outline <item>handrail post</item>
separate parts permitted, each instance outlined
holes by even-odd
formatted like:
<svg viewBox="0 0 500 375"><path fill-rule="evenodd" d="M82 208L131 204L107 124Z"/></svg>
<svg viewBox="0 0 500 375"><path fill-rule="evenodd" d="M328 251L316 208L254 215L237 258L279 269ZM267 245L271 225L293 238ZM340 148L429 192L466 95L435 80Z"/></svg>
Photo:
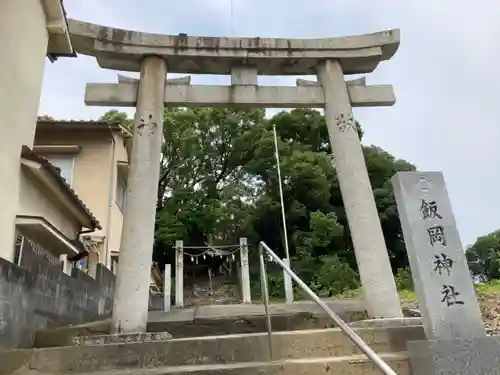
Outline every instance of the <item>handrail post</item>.
<svg viewBox="0 0 500 375"><path fill-rule="evenodd" d="M269 294L268 287L267 274L262 243L259 246L260 276L261 274L261 292L265 310L267 331L268 331L269 355L271 360L273 359L272 336L272 330L270 313L269 304Z"/></svg>

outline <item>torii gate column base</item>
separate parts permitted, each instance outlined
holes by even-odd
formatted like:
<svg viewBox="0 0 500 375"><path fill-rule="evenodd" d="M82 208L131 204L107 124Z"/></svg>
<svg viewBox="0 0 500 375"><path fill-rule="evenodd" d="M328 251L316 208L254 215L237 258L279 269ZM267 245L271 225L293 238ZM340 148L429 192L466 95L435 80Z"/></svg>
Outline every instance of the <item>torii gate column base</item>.
<svg viewBox="0 0 500 375"><path fill-rule="evenodd" d="M354 118L346 85L344 81L342 67L338 61L330 60L318 66L318 80L323 88L325 100L325 117L328 129L333 156L353 243L368 313L373 318L394 318L403 317L401 307L377 210Z"/></svg>
<svg viewBox="0 0 500 375"><path fill-rule="evenodd" d="M144 58L142 63L138 95L130 170L127 185L127 198L124 209L124 215L116 286L113 309L113 330L118 333L127 333L146 332L149 292L154 234L157 194L163 133L164 97L164 92L166 77L166 65L164 59L154 56Z"/></svg>

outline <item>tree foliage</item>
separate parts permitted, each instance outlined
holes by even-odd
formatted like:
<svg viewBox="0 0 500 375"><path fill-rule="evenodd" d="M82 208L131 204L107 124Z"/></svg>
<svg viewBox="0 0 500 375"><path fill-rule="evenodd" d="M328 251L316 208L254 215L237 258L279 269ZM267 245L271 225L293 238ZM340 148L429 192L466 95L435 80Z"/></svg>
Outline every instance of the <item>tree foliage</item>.
<svg viewBox="0 0 500 375"><path fill-rule="evenodd" d="M104 115L99 118L99 121L106 121L110 123L116 123L121 125L128 130L132 130L134 125L132 124L134 124L133 120L128 118L128 114L124 112L122 112L115 110L109 110L111 111L107 111Z"/></svg>
<svg viewBox="0 0 500 375"><path fill-rule="evenodd" d="M164 124L164 142L158 191L155 259L163 263L173 257L172 247L177 239L189 245L218 244L237 244L239 237L247 237L251 246L251 258L255 256L256 244L263 240L281 256L285 255L273 132L274 125L277 133L290 254L301 277L322 294L331 294L357 285L356 264L348 225L333 159L325 119L318 111L310 109L297 109L290 112L282 112L266 119L264 111L255 109L179 109L165 109ZM408 265L392 188L389 180L396 171L416 169L410 163L396 158L376 146L368 146L363 150L384 233L394 271ZM104 119L113 120L119 118L123 124L130 120L120 112L113 111L103 115ZM269 280L277 285L283 280L279 272ZM360 138L364 134L358 122ZM258 264L251 260L251 266Z"/></svg>
<svg viewBox="0 0 500 375"><path fill-rule="evenodd" d="M468 247L466 251L466 255L471 273L483 282L495 279L500 279L500 229L484 236L479 237L474 244Z"/></svg>

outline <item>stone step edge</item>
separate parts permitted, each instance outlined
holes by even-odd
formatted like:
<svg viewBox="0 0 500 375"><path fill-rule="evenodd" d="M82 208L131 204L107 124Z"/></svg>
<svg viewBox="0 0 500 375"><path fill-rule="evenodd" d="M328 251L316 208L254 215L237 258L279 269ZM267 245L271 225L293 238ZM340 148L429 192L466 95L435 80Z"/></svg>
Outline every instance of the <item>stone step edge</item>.
<svg viewBox="0 0 500 375"><path fill-rule="evenodd" d="M163 342L172 340L172 335L167 332L138 332L136 333L129 333L103 334L88 335L82 336L77 336L73 338L73 346L99 346L104 345L136 343L151 342Z"/></svg>
<svg viewBox="0 0 500 375"><path fill-rule="evenodd" d="M200 336L173 338L169 341L173 342L194 341L205 341L229 339L243 339L246 337L263 337L268 336L268 332L255 332L249 333L226 334L222 335ZM272 336L305 336L311 334L334 333L341 333L348 339L347 335L339 328L315 328L313 329L293 330L272 332ZM351 327L357 332L379 332L394 329L414 328L423 327L422 325L406 325L404 326L387 327L381 326L375 326L371 327L369 326Z"/></svg>
<svg viewBox="0 0 500 375"><path fill-rule="evenodd" d="M264 337L268 336L268 332L257 332L253 333L248 333L221 335L174 338L162 340L142 341L118 342L99 344L84 344L68 346L63 346L47 347L28 349L15 349L18 351L26 350L27 351L44 351L59 350L63 348L69 348L77 346L98 346L107 347L119 345L124 345L144 343L160 343L169 342L173 343L191 341L209 341L239 339L244 339L247 337ZM272 333L272 337L295 336L306 336L312 334L334 334L336 333L343 334L347 341L349 338L342 332L340 328L319 328L317 329L285 331L277 331ZM393 329L398 329L423 327L419 325L414 326L386 327L381 326L371 327L352 327L357 332L381 332Z"/></svg>
<svg viewBox="0 0 500 375"><path fill-rule="evenodd" d="M242 370L262 367L271 368L282 368L288 365L322 364L331 366L337 364L345 364L352 365L370 363L370 359L364 355L351 355L349 356L327 357L299 358L283 359L271 361L242 362L225 364L193 365L171 366L166 366L151 368L130 369L108 370L88 372L80 372L76 375L106 375L110 374L119 375L123 374L146 375L157 375L181 373L197 373L201 371L232 370ZM385 362L409 360L408 352L397 352L393 353L377 353Z"/></svg>
<svg viewBox="0 0 500 375"><path fill-rule="evenodd" d="M394 328L398 327L400 328L416 326L423 326L423 321L422 317L405 317L401 318L388 318L366 319L347 324L352 328L358 329L359 328Z"/></svg>

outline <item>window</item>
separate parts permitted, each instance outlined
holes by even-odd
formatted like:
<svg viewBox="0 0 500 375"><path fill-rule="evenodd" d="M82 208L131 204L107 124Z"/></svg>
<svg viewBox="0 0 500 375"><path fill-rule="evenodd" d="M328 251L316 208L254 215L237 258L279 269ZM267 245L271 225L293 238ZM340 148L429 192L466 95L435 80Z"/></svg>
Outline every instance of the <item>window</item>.
<svg viewBox="0 0 500 375"><path fill-rule="evenodd" d="M73 172L74 162L74 156L66 155L50 155L45 157L51 164L59 170L61 175L66 181L70 186L72 183Z"/></svg>
<svg viewBox="0 0 500 375"><path fill-rule="evenodd" d="M120 173L119 172L117 177L116 194L116 203L121 211L123 212L124 204L125 206L126 197L126 193L127 187L123 177L122 177Z"/></svg>

